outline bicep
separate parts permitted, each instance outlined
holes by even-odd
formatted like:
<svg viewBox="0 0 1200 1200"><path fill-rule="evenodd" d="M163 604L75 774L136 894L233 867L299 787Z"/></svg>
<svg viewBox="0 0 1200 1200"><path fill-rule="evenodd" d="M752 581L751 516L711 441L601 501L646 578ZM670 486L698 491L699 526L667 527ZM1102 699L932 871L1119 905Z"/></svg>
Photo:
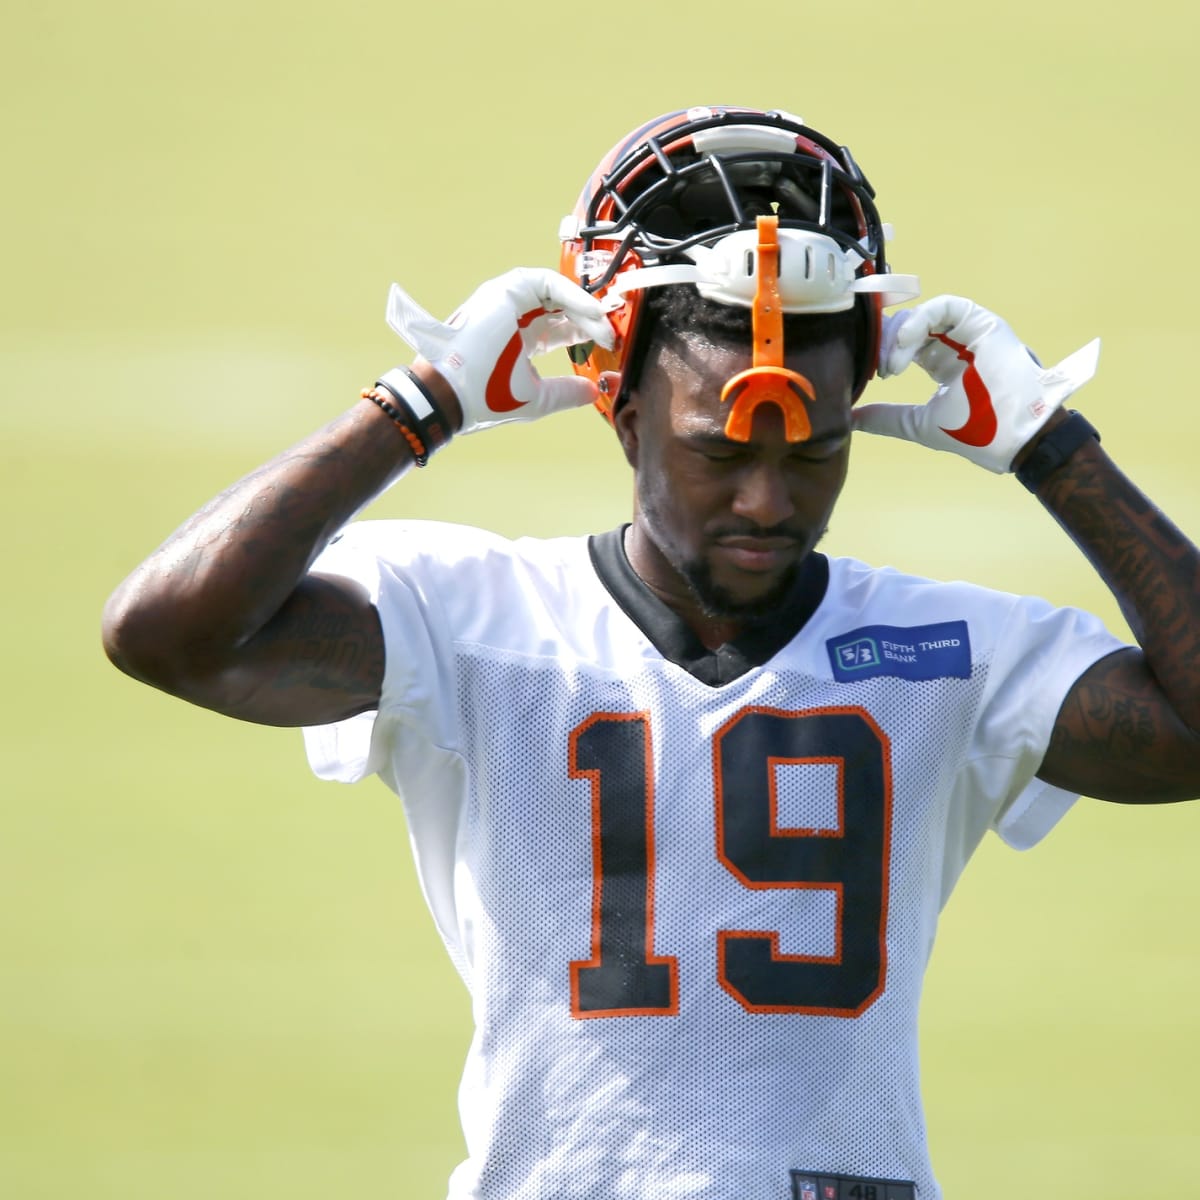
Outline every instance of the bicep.
<svg viewBox="0 0 1200 1200"><path fill-rule="evenodd" d="M273 618L214 670L199 694L187 698L234 717L262 724L286 726L328 724L377 707L380 698L384 669L384 639L378 614L363 585L342 576L311 573L300 583Z"/></svg>
<svg viewBox="0 0 1200 1200"><path fill-rule="evenodd" d="M1137 648L1126 648L1098 660L1075 682L1059 710L1049 748L1037 776L1046 782L1083 795L1125 803L1159 803L1200 797L1200 737L1177 716Z"/></svg>

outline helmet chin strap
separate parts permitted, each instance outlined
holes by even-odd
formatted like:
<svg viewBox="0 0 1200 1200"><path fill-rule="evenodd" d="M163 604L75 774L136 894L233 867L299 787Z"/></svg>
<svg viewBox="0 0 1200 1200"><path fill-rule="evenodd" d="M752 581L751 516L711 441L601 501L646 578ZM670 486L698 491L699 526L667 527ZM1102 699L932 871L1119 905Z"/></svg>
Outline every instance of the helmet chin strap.
<svg viewBox="0 0 1200 1200"><path fill-rule="evenodd" d="M779 290L779 261L778 216L757 217L756 293L752 311L753 347L752 367L730 378L722 389L721 400L731 404L725 427L725 435L732 440L746 442L750 441L755 411L762 403L774 403L783 413L785 437L788 442L804 442L811 436L812 426L804 401L815 401L815 391L808 379L784 366L783 310Z"/></svg>

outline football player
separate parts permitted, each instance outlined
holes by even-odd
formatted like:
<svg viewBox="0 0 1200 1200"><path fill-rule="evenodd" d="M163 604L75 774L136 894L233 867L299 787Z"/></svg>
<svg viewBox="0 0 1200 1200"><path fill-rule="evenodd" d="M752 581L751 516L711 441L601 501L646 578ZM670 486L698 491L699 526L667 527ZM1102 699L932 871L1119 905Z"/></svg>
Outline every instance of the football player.
<svg viewBox="0 0 1200 1200"><path fill-rule="evenodd" d="M386 316L416 356L381 375L349 412L213 500L130 575L105 610L106 650L125 672L195 703L254 722L304 726L310 764L320 777L346 781L377 775L402 798L431 915L472 997L476 1027L460 1092L468 1155L449 1182L454 1200L763 1200L936 1200L918 1088L916 1016L940 909L986 831L1022 848L1043 838L1080 794L1136 804L1200 796L1200 556L1109 459L1092 424L1064 403L1095 371L1096 344L1044 369L1001 318L953 295L885 314L917 293L915 278L891 272L873 190L848 151L787 113L707 106L669 114L636 130L604 159L561 229L561 271L519 268L481 285L444 324L394 286ZM906 438L1018 477L1072 537L1116 596L1139 644L1123 645L1086 612L960 583L937 583L817 550L843 484L855 430ZM349 522L375 495L459 436L589 403L601 411L632 468L637 494L630 524L592 537L510 541L479 529L407 521ZM937 385L925 406L855 405L869 380L918 363ZM574 374L542 380L529 356L568 346Z"/></svg>

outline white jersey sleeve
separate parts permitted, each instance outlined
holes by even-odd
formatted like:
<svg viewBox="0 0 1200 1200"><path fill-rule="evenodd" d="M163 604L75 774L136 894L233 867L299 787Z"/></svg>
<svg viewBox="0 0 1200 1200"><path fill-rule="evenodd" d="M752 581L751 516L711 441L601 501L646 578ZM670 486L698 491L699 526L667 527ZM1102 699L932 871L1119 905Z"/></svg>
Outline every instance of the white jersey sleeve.
<svg viewBox="0 0 1200 1200"><path fill-rule="evenodd" d="M422 890L454 965L470 986L470 953L454 895L455 848L469 768L461 753L453 636L448 619L451 597L476 592L486 597L486 535L452 526L431 527L423 522L373 521L352 524L319 556L312 570L352 578L366 588L379 614L385 637L385 670L379 708L333 724L303 729L310 766L321 779L352 783L376 773L404 802L411 846Z"/></svg>
<svg viewBox="0 0 1200 1200"><path fill-rule="evenodd" d="M1047 752L1055 720L1071 687L1094 662L1124 647L1095 616L1074 608L1056 608L1034 597L1012 597L1011 610L993 645L991 666L973 741L960 787L985 797L997 807L990 827L1015 849L1027 849L1044 837L1078 797L1040 780L1035 776Z"/></svg>
<svg viewBox="0 0 1200 1200"><path fill-rule="evenodd" d="M416 536L421 526L403 522L360 522L347 528L315 561L313 571L350 577L365 587L378 612L385 635L386 667L379 709L334 724L304 729L310 765L319 778L351 783L385 769L395 753L397 737L417 738L430 746L453 751L457 740L452 667L452 637L444 619L445 607L440 592L448 565L429 557L428 542Z"/></svg>

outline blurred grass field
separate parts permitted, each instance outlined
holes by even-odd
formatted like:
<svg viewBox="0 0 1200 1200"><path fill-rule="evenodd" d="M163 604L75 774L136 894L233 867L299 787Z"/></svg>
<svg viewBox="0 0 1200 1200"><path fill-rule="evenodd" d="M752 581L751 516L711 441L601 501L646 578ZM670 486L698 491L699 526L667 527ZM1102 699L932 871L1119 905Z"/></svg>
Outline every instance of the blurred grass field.
<svg viewBox="0 0 1200 1200"><path fill-rule="evenodd" d="M1200 534L1190 209L1200 174L1191 146L1198 103L1196 8L1157 0L1109 15L1077 0L965 8L867 3L744 10L671 0L635 17L549 5L402 7L75 0L11 6L0 55L5 144L0 305L0 491L11 520L5 590L4 836L0 836L0 1195L4 1200L438 1197L460 1152L453 1093L469 1026L466 998L437 944L414 883L399 807L378 783L343 790L308 776L298 734L231 723L133 684L105 664L96 634L103 599L129 568L207 497L352 402L361 384L406 354L382 324L383 297L393 277L442 315L481 280L516 263L554 263L557 223L607 145L650 114L703 101L787 107L849 144L877 186L897 269L922 273L926 295L964 291L1001 312L1050 361L1101 334L1102 372L1080 401L1122 463L1185 528ZM1084 801L1045 845L1025 856L986 844L947 909L924 1008L924 1078L934 1157L948 1199L1194 1194L1200 1135L1196 844L1200 807L1131 811ZM1017 485L899 444L863 443L827 544L831 551L1086 605L1123 630L1114 606L1062 535ZM522 432L466 439L371 510L466 521L510 533L582 532L616 524L628 511L628 476L598 418L577 412ZM920 380L877 384L873 398L919 399Z"/></svg>

